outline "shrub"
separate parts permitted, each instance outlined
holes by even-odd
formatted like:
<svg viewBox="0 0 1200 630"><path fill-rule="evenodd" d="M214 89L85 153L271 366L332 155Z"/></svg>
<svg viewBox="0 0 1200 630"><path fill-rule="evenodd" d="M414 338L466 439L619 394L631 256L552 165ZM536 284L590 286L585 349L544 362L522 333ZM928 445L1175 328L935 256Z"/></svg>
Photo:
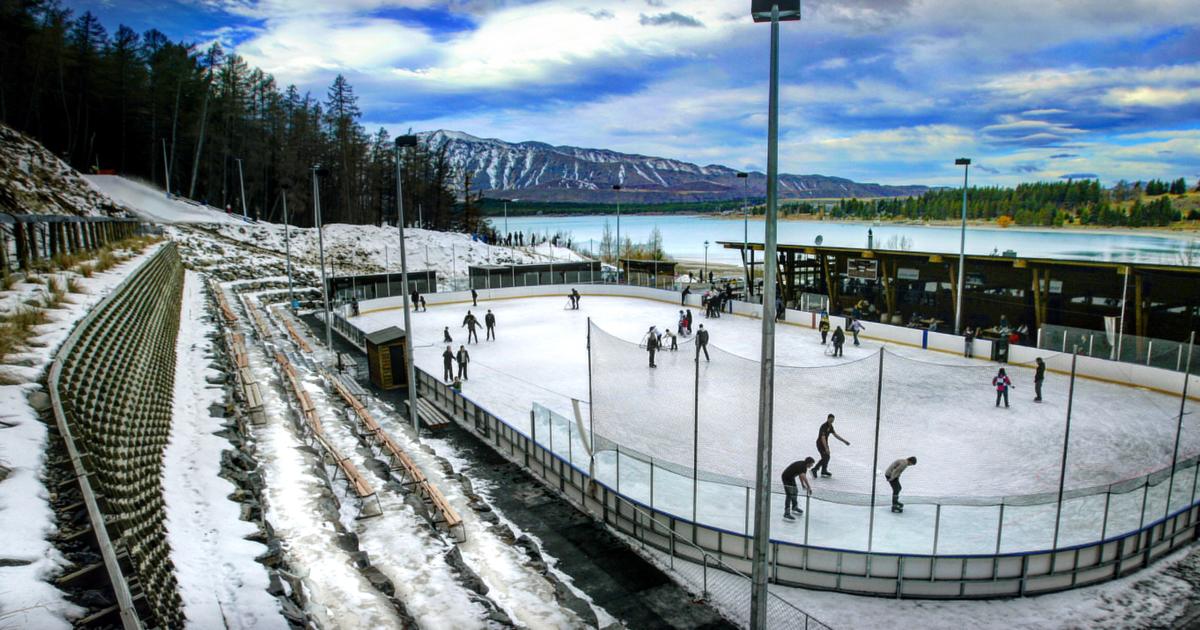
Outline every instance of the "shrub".
<svg viewBox="0 0 1200 630"><path fill-rule="evenodd" d="M94 266L90 263L81 263L77 269L78 273L85 278L91 278L94 272Z"/></svg>
<svg viewBox="0 0 1200 630"><path fill-rule="evenodd" d="M67 280L67 290L71 293L77 294L81 294L86 292L82 284L78 278L72 277Z"/></svg>
<svg viewBox="0 0 1200 630"><path fill-rule="evenodd" d="M14 274L8 273L4 273L0 278L0 289L7 291L12 289L16 285L17 278Z"/></svg>
<svg viewBox="0 0 1200 630"><path fill-rule="evenodd" d="M101 251L95 264L95 271L104 272L110 269L117 264L117 259L110 250L106 249Z"/></svg>

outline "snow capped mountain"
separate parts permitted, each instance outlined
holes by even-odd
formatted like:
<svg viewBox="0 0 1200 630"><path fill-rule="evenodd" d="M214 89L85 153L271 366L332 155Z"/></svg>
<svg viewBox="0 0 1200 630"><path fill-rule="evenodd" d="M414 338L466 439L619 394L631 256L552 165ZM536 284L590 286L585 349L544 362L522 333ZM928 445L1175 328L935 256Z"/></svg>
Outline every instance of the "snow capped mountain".
<svg viewBox="0 0 1200 630"><path fill-rule="evenodd" d="M472 191L483 191L488 197L514 197L543 201L603 202L622 202L647 203L739 199L745 195L760 197L765 195L766 175L753 171L745 181L737 177L738 171L722 165L701 166L677 160L597 149L550 145L532 141L513 143L491 138L480 138L458 131L438 130L419 134L434 151L445 150L450 163L460 173L470 173ZM817 175L785 175L780 175L780 197L786 198L877 197L919 195L927 189L923 186L894 186L858 183L847 179ZM619 193L613 190L614 184L623 187Z"/></svg>

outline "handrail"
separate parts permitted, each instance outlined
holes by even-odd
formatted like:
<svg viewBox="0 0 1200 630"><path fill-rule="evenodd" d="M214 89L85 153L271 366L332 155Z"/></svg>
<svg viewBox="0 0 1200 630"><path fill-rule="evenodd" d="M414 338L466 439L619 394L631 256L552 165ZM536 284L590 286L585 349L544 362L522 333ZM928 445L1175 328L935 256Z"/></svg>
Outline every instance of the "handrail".
<svg viewBox="0 0 1200 630"><path fill-rule="evenodd" d="M64 440L86 507L91 525L116 597L122 625L127 630L140 630L143 626L136 610L128 583L117 557L117 553L107 529L105 516L100 507L90 480L92 472L88 470L67 420L59 387L64 364L78 342L88 329L110 304L119 298L129 286L141 279L141 273L148 268L174 244L164 246L123 280L76 325L57 353L50 367L47 383L57 427Z"/></svg>

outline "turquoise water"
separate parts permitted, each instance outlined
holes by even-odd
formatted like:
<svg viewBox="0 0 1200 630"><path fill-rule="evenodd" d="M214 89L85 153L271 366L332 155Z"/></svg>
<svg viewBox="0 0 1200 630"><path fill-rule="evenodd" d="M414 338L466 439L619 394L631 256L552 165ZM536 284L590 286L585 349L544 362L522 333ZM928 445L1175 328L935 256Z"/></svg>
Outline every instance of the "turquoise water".
<svg viewBox="0 0 1200 630"><path fill-rule="evenodd" d="M990 254L1013 250L1018 256L1180 265L1185 264L1200 265L1200 235L1167 236L1094 230L1041 230L967 227L966 252L972 254ZM960 232L958 227L853 223L825 221L782 221L778 227L778 243L812 245L819 236L825 246L866 247L871 229L876 248L946 253L958 253ZM637 243L647 241L654 226L661 231L665 250L676 259L703 260L705 253L705 240L709 241L708 256L710 261L740 264L739 253L716 244L719 240L740 242L743 238L743 220L702 216L680 216L622 215L620 228L622 239L628 236ZM606 222L616 232L616 216L586 215L565 217L511 217L507 219L508 230L540 233L568 232L583 249L598 248ZM748 240L761 242L764 236L764 223L761 217L748 222ZM505 230L505 218L491 217L492 223L502 234Z"/></svg>

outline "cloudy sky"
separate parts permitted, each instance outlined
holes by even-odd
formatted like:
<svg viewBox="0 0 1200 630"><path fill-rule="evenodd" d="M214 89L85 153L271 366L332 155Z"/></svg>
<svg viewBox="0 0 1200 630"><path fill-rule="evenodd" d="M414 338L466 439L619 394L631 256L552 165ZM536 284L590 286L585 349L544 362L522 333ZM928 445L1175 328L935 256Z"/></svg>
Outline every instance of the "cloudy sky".
<svg viewBox="0 0 1200 630"><path fill-rule="evenodd" d="M961 176L953 158L973 157L972 182L990 185L1097 175L1101 180L1200 177L1200 12L1193 0L806 0L803 21L783 24L781 42L781 167L784 172L825 174L886 183L954 184ZM139 31L158 27L173 38L201 44L217 40L278 79L322 96L337 72L347 75L360 98L364 125L397 131L447 128L487 137L604 148L742 168L765 167L769 26L751 23L748 0L341 0L321 3L310 0L70 0L65 5L98 14L111 32L121 22Z"/></svg>

